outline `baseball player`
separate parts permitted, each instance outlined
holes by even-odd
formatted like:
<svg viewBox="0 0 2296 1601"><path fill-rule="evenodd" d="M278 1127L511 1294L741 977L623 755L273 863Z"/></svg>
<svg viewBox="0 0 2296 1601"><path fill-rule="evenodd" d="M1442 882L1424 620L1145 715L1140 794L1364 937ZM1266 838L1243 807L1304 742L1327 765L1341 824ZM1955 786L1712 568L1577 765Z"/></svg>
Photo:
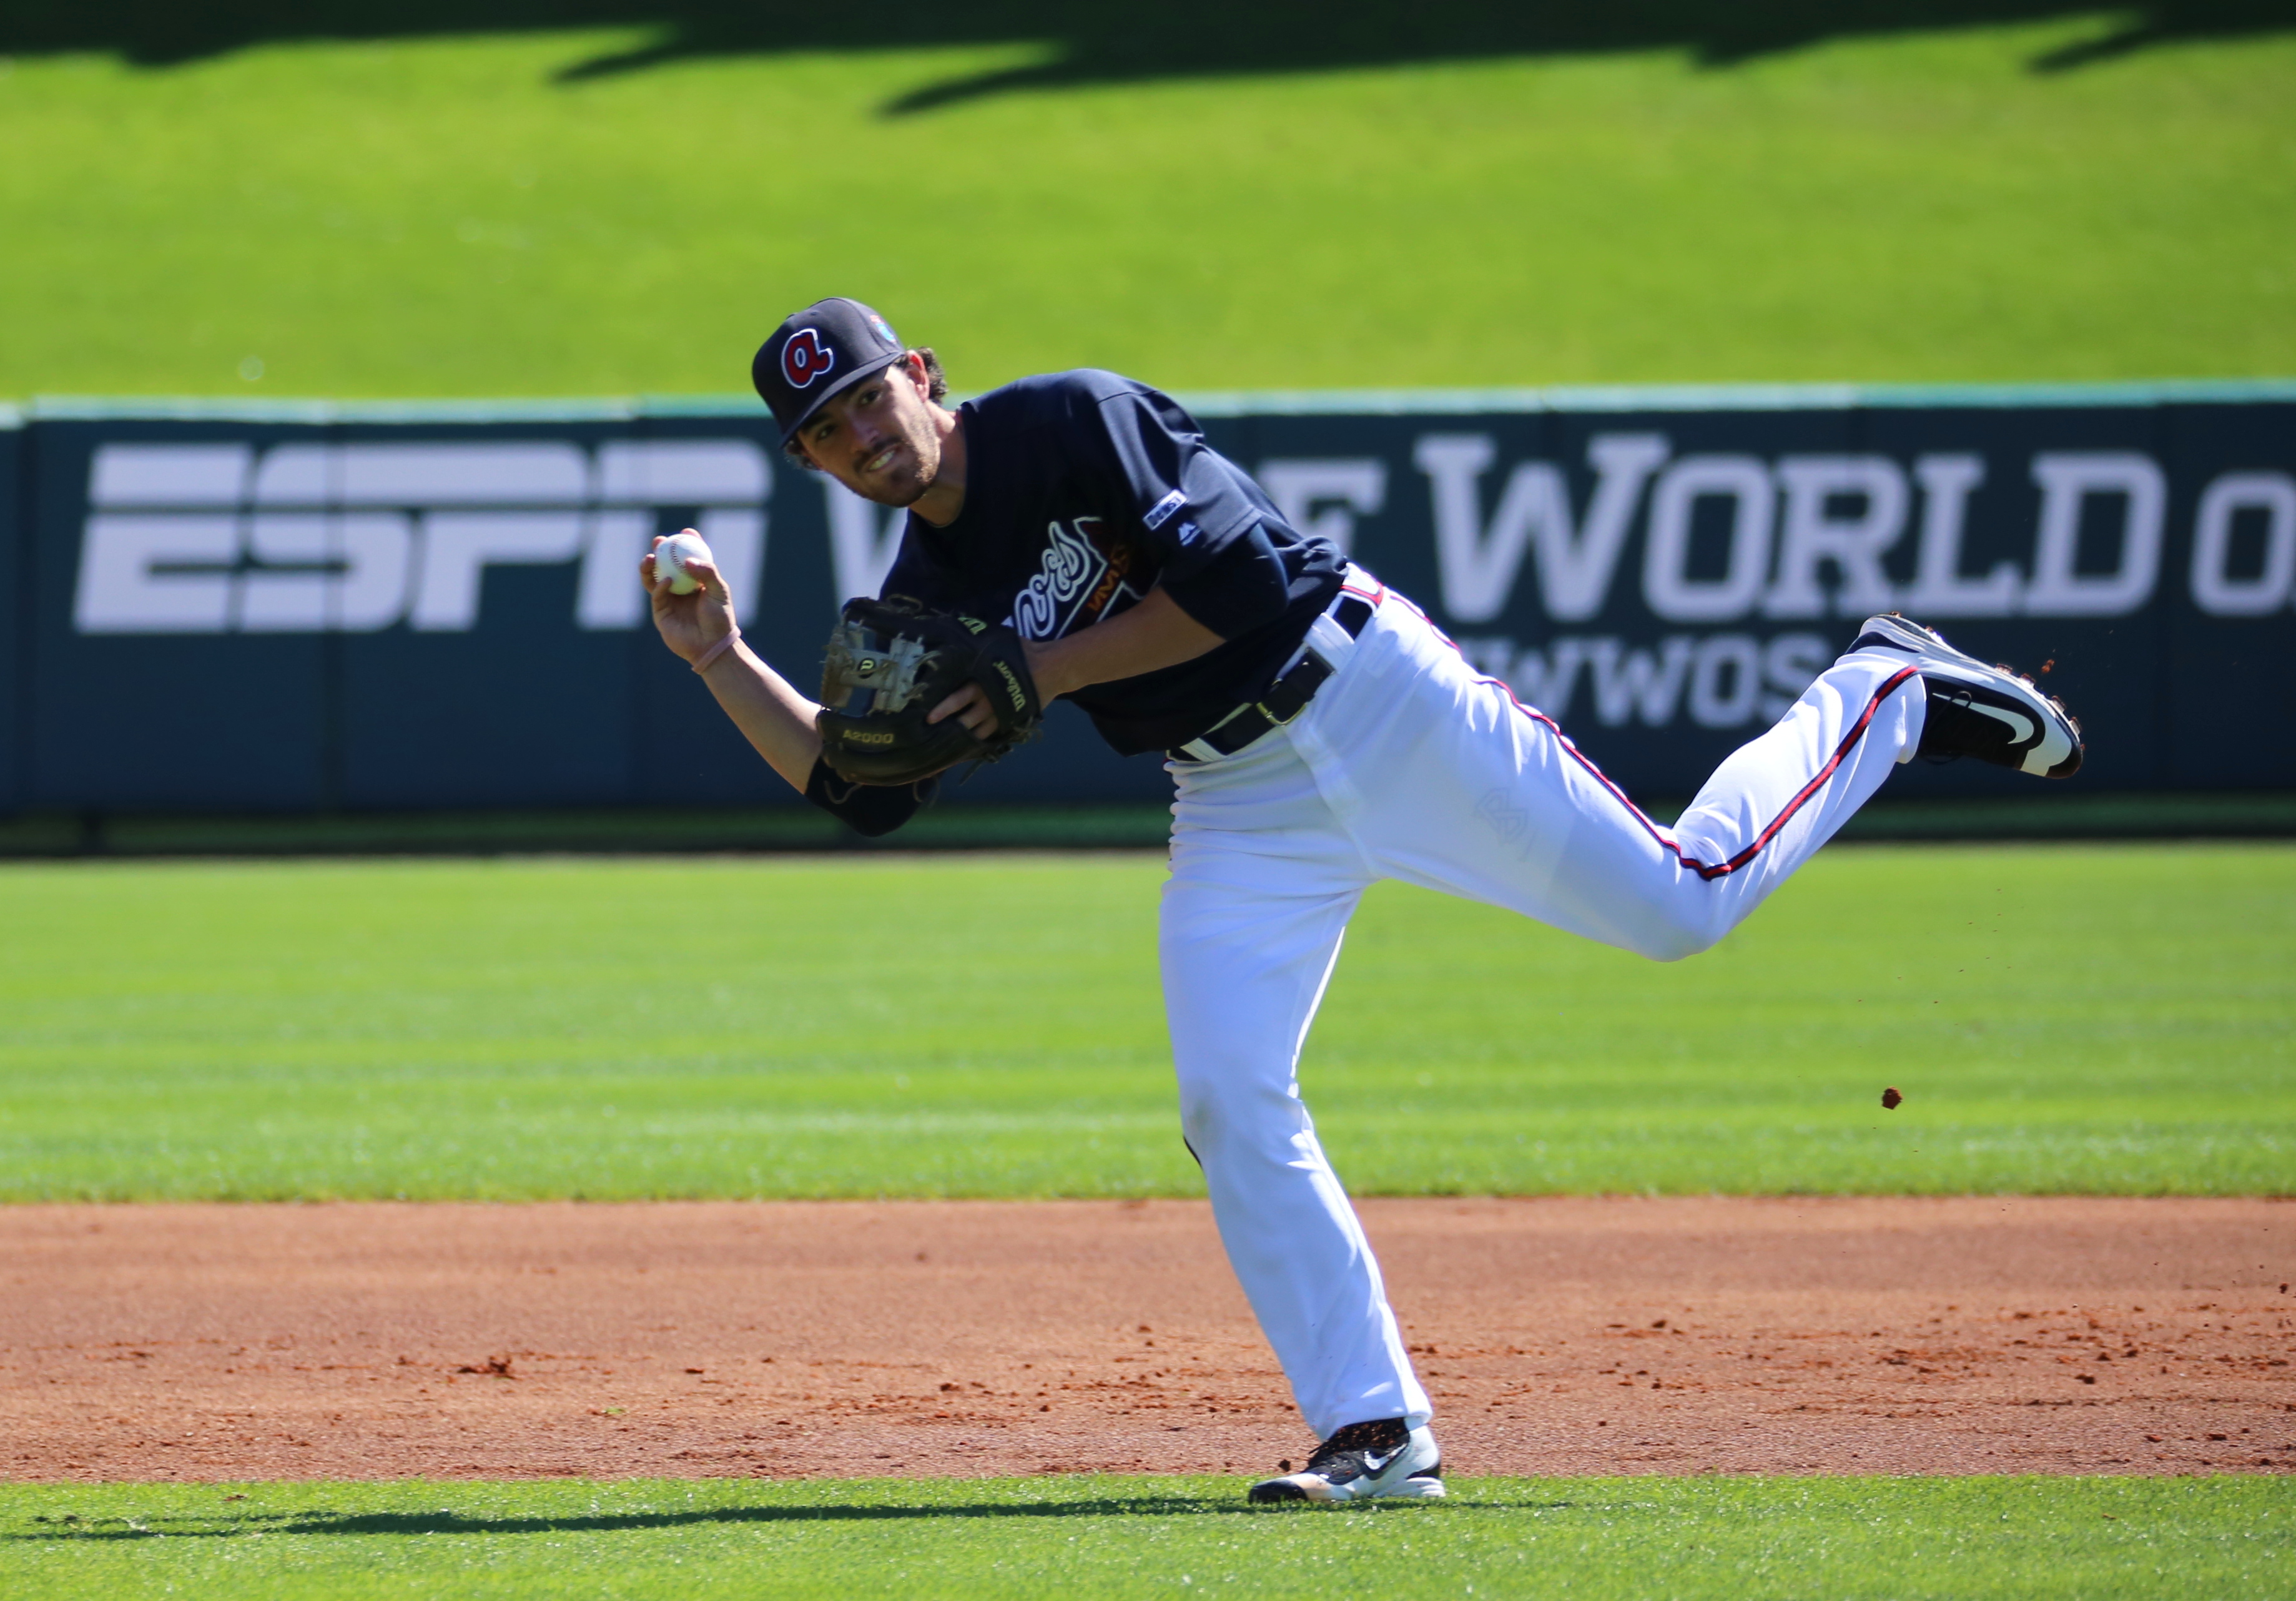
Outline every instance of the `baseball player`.
<svg viewBox="0 0 2296 1601"><path fill-rule="evenodd" d="M1904 760L1971 757L2049 778L2070 776L2082 759L2078 724L2023 677L1972 659L1900 615L1875 616L1776 725L1727 758L1670 829L1644 816L1541 712L1472 669L1416 606L1317 536L1292 527L1247 473L1210 448L1184 409L1147 386L1098 370L1028 377L950 409L933 352L908 347L865 305L833 298L790 316L758 352L752 375L793 460L909 517L884 590L1009 640L1041 701L1073 700L1119 753L1160 753L1177 789L1159 948L1184 1134L1202 1170L1226 1251L1320 1446L1302 1470L1253 1485L1251 1500L1330 1502L1444 1493L1429 1400L1406 1354L1374 1257L1300 1098L1294 1067L1354 909L1370 883L1389 877L1489 903L1660 961L1713 946L1815 852ZM771 766L806 797L872 835L895 829L931 795L931 782L850 783L824 758L819 707L742 643L725 586L704 562L701 590L679 597L645 571L656 624ZM929 718L994 741L1010 709L970 683L934 703Z"/></svg>

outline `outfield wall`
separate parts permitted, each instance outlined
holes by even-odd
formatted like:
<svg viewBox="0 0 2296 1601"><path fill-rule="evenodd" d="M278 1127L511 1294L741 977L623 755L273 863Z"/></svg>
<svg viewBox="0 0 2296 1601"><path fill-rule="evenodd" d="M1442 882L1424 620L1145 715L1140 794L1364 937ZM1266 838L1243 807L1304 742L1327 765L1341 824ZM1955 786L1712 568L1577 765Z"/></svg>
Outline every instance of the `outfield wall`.
<svg viewBox="0 0 2296 1601"><path fill-rule="evenodd" d="M1191 399L1215 444L1258 473L1277 502L1425 605L1479 664L1549 711L1632 792L1685 796L1722 755L1777 713L1869 612L1899 605L1976 653L2038 668L2085 719L2093 744L2083 787L2096 791L2296 789L2296 382L2050 390L1816 389L1205 396ZM875 587L899 522L780 459L761 407L732 400L580 405L273 406L45 403L0 422L0 547L16 552L13 602L0 620L0 811L317 812L455 808L794 803L652 634L631 573L651 534L696 523L723 557L750 639L803 684L840 595ZM956 804L1158 800L1168 787L1156 763L1111 757L1072 711L1056 708L1049 738L964 785ZM1903 796L1996 792L1997 772L1912 768L1892 787ZM1097 556L1077 540L1081 582Z"/></svg>

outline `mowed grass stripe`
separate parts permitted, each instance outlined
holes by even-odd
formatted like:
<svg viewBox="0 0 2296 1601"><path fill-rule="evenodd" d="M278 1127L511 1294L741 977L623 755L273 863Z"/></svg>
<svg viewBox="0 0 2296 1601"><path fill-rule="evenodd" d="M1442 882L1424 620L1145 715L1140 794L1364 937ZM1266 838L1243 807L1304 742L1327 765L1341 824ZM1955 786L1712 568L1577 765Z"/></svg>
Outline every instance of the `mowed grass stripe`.
<svg viewBox="0 0 2296 1601"><path fill-rule="evenodd" d="M860 294L941 353L961 390L1079 364L1117 367L1173 389L1670 382L2088 379L2296 373L2296 275L2287 267L2296 209L2296 37L2268 35L2161 45L2054 71L2040 62L2130 24L2106 8L2031 23L1850 37L1726 62L1669 48L1156 79L993 94L908 116L887 111L906 94L1040 62L1052 44L1026 37L948 48L886 47L699 58L569 82L562 72L649 43L643 29L262 45L156 69L93 53L0 61L0 392L358 396L745 392L747 356L779 316L826 292ZM1776 5L1745 5L1753 31Z"/></svg>
<svg viewBox="0 0 2296 1601"><path fill-rule="evenodd" d="M1153 952L1159 857L979 857L30 866L0 868L0 1199L1193 1195L1201 1183L1178 1137ZM1366 899L1306 1055L1304 1087L1342 1175L1361 1193L2038 1191L2259 1195L2296 1188L2296 848L2221 845L1831 850L1712 953L1658 965L1480 907L1387 885Z"/></svg>
<svg viewBox="0 0 2296 1601"><path fill-rule="evenodd" d="M1152 1596L1319 1598L1346 1593L1745 1601L1765 1597L2022 1598L2290 1595L2292 1500L2272 1479L1465 1479L1444 1503L1341 1509L1248 1508L1238 1480L1075 1477L1011 1481L407 1482L367 1484L19 1486L0 1489L0 1585L20 1601L102 1601L185 1594L318 1601L440 1594L469 1598L578 1594L624 1597L946 1596L1076 1598Z"/></svg>

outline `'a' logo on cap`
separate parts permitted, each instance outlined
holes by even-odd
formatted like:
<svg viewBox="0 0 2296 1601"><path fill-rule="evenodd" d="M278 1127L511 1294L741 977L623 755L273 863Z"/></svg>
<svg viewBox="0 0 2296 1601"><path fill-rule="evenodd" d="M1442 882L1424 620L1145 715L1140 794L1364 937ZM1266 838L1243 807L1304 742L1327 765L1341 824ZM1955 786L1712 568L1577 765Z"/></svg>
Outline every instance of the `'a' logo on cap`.
<svg viewBox="0 0 2296 1601"><path fill-rule="evenodd" d="M834 352L824 345L816 328L805 327L795 332L787 341L780 357L783 377L793 389L803 390L831 369L834 363Z"/></svg>

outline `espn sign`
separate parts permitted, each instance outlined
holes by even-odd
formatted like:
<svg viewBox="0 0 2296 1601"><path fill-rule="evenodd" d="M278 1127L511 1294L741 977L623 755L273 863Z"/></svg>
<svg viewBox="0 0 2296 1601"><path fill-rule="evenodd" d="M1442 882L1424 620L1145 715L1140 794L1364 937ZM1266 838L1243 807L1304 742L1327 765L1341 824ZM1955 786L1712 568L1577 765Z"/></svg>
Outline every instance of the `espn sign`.
<svg viewBox="0 0 2296 1601"><path fill-rule="evenodd" d="M2029 663L2081 714L2091 738L2082 791L2296 787L2296 743L2253 736L2296 718L2296 383L2027 390L1775 389L1185 397L1214 447L1250 471L1286 520L1329 537L1431 613L1473 663L1552 716L1630 793L1679 798L1801 690L1872 611L1903 608L1978 655ZM46 403L22 422L0 415L0 533L18 588L0 614L0 809L318 810L512 806L799 804L649 628L636 567L653 534L698 526L725 565L746 636L767 659L805 683L842 598L880 587L905 519L783 462L769 415L742 400L408 405ZM1155 762L1116 759L1070 706L1054 705L1046 738L969 781L947 803L1158 801L1170 791ZM1891 783L1901 797L1997 793L1992 772L1912 764Z"/></svg>
<svg viewBox="0 0 2296 1601"><path fill-rule="evenodd" d="M468 632L479 624L483 575L490 566L581 563L573 625L583 629L630 629L644 620L645 598L635 574L666 511L692 521L718 554L740 612L747 612L763 570L773 474L764 448L751 439L603 441L592 449L566 440L494 440L469 443L99 444L93 455L72 618L84 634L365 633L405 624L416 632Z"/></svg>

